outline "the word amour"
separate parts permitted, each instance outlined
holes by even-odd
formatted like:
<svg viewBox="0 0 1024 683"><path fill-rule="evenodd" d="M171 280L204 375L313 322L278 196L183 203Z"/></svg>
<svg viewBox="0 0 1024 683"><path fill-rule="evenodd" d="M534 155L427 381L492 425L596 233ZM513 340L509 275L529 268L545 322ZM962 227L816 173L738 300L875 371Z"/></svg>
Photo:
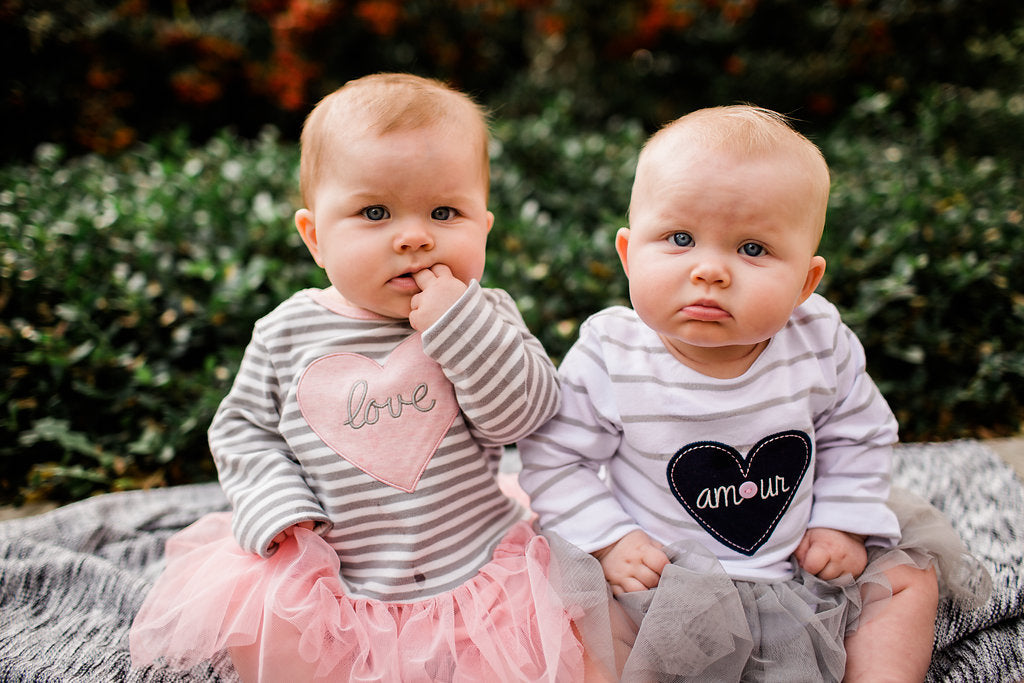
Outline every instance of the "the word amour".
<svg viewBox="0 0 1024 683"><path fill-rule="evenodd" d="M790 487L786 483L785 478L778 475L767 480L762 479L757 486L756 494L746 495L740 492L740 488L732 484L705 488L699 493L696 502L697 507L701 509L715 509L722 507L738 506L748 499L758 496L763 500L776 497L790 491Z"/></svg>

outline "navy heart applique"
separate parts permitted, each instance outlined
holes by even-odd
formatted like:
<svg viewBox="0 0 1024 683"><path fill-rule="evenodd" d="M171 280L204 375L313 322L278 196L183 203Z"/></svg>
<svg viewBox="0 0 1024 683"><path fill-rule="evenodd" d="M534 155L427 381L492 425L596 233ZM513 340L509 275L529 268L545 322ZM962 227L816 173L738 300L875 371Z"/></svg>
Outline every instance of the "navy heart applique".
<svg viewBox="0 0 1024 683"><path fill-rule="evenodd" d="M668 463L667 474L669 486L677 499L694 519L718 541L745 555L752 555L768 540L789 506L810 464L811 442L807 434L799 431L787 431L767 436L752 447L745 461L735 448L718 442L705 441L689 444L678 450Z"/></svg>

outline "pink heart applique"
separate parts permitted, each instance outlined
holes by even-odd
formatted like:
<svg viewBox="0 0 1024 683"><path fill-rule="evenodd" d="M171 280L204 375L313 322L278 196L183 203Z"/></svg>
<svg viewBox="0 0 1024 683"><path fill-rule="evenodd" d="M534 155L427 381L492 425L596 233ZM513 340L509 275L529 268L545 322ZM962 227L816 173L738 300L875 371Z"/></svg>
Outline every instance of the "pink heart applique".
<svg viewBox="0 0 1024 683"><path fill-rule="evenodd" d="M308 366L299 381L296 398L302 415L322 441L347 461L383 483L406 492L414 490L428 463L451 426L459 410L452 385L438 364L423 353L420 335L416 333L397 346L383 366L371 359L356 353L338 353L319 358Z"/></svg>

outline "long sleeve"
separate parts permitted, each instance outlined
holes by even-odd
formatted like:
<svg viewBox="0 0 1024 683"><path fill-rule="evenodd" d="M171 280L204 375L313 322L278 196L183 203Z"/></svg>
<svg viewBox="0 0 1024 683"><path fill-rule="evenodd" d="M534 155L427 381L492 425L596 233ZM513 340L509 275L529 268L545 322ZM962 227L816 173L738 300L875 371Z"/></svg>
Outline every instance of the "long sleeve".
<svg viewBox="0 0 1024 683"><path fill-rule="evenodd" d="M592 327L584 325L579 341L570 349L559 370L562 383L561 407L557 416L518 444L523 464L519 483L531 498L531 506L543 527L554 531L587 552L593 552L619 539L639 526L610 491L600 473L623 446L621 417L614 399L615 392Z"/></svg>
<svg viewBox="0 0 1024 683"><path fill-rule="evenodd" d="M836 367L836 397L833 405L815 418L816 448L816 465L814 487L814 500L809 527L819 527L872 536L871 543L887 544L900 538L898 523L887 505L890 483L892 449L897 439L896 420L877 388L866 372L863 348L851 330L841 324L836 328L833 361Z"/></svg>
<svg viewBox="0 0 1024 683"><path fill-rule="evenodd" d="M267 556L273 538L281 531L301 521L315 521L322 529L329 525L329 519L306 482L300 465L295 459L280 432L282 389L268 350L258 328L246 350L232 389L220 405L210 428L209 439L222 487L233 508L233 529L239 545L248 551ZM275 482L273 487L267 486L267 482Z"/></svg>
<svg viewBox="0 0 1024 683"><path fill-rule="evenodd" d="M538 340L528 331L511 297L502 290L482 289L474 280L462 298L423 335L423 351L438 363L454 386L459 405L476 440L483 445L498 446L509 444L530 433L550 418L558 408L559 386L555 369Z"/></svg>

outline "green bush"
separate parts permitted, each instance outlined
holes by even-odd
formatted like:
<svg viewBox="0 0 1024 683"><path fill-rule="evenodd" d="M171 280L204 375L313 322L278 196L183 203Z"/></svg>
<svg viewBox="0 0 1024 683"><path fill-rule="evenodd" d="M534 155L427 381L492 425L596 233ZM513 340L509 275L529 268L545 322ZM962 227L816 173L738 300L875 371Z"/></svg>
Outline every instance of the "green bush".
<svg viewBox="0 0 1024 683"><path fill-rule="evenodd" d="M568 118L569 98L564 96L552 103L541 115L496 123L492 159L491 207L497 217L490 241L485 283L503 287L515 297L529 327L534 330L556 363L576 338L579 324L597 309L615 303L628 303L627 287L614 248L615 231L624 224L637 155L647 135L636 121L614 120L598 131L574 131Z"/></svg>
<svg viewBox="0 0 1024 683"><path fill-rule="evenodd" d="M212 476L205 443L205 429L233 374L254 321L295 288L318 281L290 224L297 174L297 151L269 132L253 143L222 135L200 149L190 149L180 135L159 146L143 146L109 161L93 155L65 161L57 147L41 146L32 165L6 167L0 173L1 264L0 395L5 405L0 446L0 496L7 501L20 493L65 499L81 497L97 491L185 481Z"/></svg>
<svg viewBox="0 0 1024 683"><path fill-rule="evenodd" d="M971 124L960 136L970 149L1004 150L984 143L994 120L1010 137L1024 125L1024 105L1001 102L993 93L961 94L952 102L940 91L924 105L919 120L935 122L914 133L894 129L886 96L867 99L853 113L853 125L888 131L883 138L867 138L843 129L833 132L821 143L833 169L834 180L823 250L829 261L823 288L840 308L868 351L869 368L898 415L905 438L932 438L1011 433L1019 428L1024 406L1024 217L1020 200L1024 193L1024 160L1015 149L999 156L969 156L950 143L950 125Z"/></svg>
<svg viewBox="0 0 1024 683"><path fill-rule="evenodd" d="M230 384L255 320L298 288L326 284L293 231L291 216L296 204L297 149L269 130L253 142L223 133L202 147L189 147L183 134L109 159L93 156L66 160L55 146L40 147L33 164L0 168L0 399L8 407L0 422L0 501L46 498L62 501L110 490L193 481L214 476L204 436L212 414ZM908 133L884 96L861 101L847 126L818 138L833 168L834 186L823 252L829 263L823 291L837 303L865 344L872 372L900 419L904 440L1006 433L1018 428L1024 407L1024 226L1020 206L1024 162L1009 157L966 154L950 143L950 128L940 116L928 133ZM635 158L647 133L633 120L611 120L598 130L575 128L569 98L550 101L538 115L495 122L491 205L497 220L490 240L485 284L504 287L517 299L527 321L556 360L564 355L585 316L605 306L626 301L626 285L613 248L613 233L624 223ZM1013 106L1005 99L998 120L1017 126Z"/></svg>

